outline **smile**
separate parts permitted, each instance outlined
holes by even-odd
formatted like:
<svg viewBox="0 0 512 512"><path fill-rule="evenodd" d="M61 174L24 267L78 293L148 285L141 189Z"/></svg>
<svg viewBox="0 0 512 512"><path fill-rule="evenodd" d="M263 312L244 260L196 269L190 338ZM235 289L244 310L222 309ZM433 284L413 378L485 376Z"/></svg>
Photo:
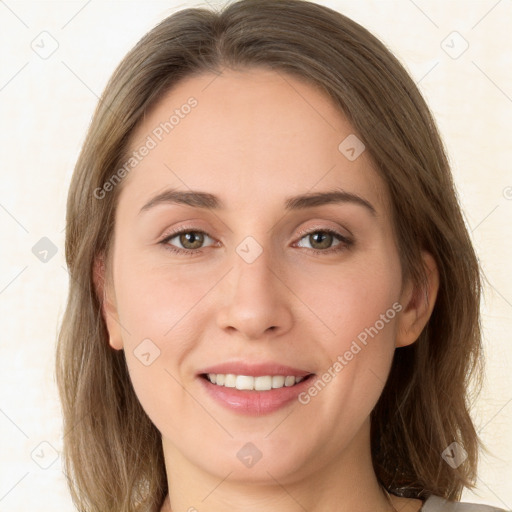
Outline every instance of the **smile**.
<svg viewBox="0 0 512 512"><path fill-rule="evenodd" d="M258 416L272 413L298 402L298 397L313 381L315 374L280 366L266 366L257 370L253 367L240 365L238 373L230 373L228 368L219 368L216 373L211 369L198 375L199 379L207 396L219 405L236 413L253 416ZM228 370L226 373L219 373L223 370ZM232 370L232 365L226 365ZM246 375L250 372L254 375Z"/></svg>
<svg viewBox="0 0 512 512"><path fill-rule="evenodd" d="M291 387L303 381L305 377L300 376L280 375L251 376L243 375L207 373L206 378L213 384L230 388L235 388L239 390L245 390L268 391L272 389L279 389L285 387Z"/></svg>

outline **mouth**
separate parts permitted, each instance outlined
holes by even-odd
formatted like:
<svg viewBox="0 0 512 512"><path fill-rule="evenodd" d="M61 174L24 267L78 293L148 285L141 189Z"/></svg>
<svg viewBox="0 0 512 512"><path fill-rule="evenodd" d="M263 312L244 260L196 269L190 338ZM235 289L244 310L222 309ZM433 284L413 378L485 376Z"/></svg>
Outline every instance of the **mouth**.
<svg viewBox="0 0 512 512"><path fill-rule="evenodd" d="M239 414L258 415L269 414L298 401L298 396L310 385L316 374L295 368L276 364L258 364L227 363L204 369L197 375L207 395L213 402Z"/></svg>
<svg viewBox="0 0 512 512"><path fill-rule="evenodd" d="M222 386L228 388L235 388L242 391L269 391L273 389L280 389L286 387L292 387L313 376L313 374L309 374L305 376L283 375L267 375L257 376L214 373L200 374L200 376L216 386Z"/></svg>

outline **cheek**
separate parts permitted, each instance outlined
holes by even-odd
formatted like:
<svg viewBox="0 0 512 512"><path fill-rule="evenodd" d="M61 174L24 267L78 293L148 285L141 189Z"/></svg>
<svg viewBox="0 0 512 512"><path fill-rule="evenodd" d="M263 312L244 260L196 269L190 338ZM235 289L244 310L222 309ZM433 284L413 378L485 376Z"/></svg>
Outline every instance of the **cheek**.
<svg viewBox="0 0 512 512"><path fill-rule="evenodd" d="M123 332L123 340L131 346L146 338L157 339L161 350L166 350L166 340L173 339L186 340L185 332L190 333L190 314L218 279L217 275L193 266L161 264L161 259L157 264L142 254L138 256L119 258L115 286L120 320L126 328Z"/></svg>
<svg viewBox="0 0 512 512"><path fill-rule="evenodd" d="M135 392L142 406L157 428L166 429L169 434L179 422L173 422L168 419L187 411L190 404L180 383L184 383L189 355L199 339L201 323L196 321L194 315L200 314L201 300L216 281L215 276L193 276L182 267L154 266L141 258L129 257L120 257L116 262L115 287L118 313L127 365Z"/></svg>
<svg viewBox="0 0 512 512"><path fill-rule="evenodd" d="M310 324L314 321L325 335L318 338L329 353L331 359L348 350L353 340L359 338L363 343L369 329L375 335L375 326L381 339L393 338L396 320L397 306L393 307L400 297L401 274L399 265L393 263L393 258L366 257L345 266L340 265L339 269L327 268L303 274L300 278L293 280L294 290L309 311Z"/></svg>
<svg viewBox="0 0 512 512"><path fill-rule="evenodd" d="M308 389L301 400L304 405L311 403L315 407L321 407L330 417L339 419L339 424L343 424L343 418L363 418L370 413L383 389L394 353L397 318L403 307L399 302L400 294L401 274L399 265L393 263L393 258L374 258L358 262L344 272L333 273L331 268L330 279L318 274L310 276L302 284L298 291L316 315L310 315L324 334L317 336L310 350L321 355L322 369L318 374L320 382ZM322 395L320 401L315 397Z"/></svg>

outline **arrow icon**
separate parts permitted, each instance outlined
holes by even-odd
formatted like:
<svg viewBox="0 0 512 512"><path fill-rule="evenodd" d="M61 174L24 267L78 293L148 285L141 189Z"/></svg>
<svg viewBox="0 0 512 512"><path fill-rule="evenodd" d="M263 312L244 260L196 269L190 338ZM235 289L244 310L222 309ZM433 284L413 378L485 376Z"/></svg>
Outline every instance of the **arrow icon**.
<svg viewBox="0 0 512 512"><path fill-rule="evenodd" d="M32 460L42 469L46 469L53 465L59 457L57 450L47 441L43 441L32 450L31 455Z"/></svg>
<svg viewBox="0 0 512 512"><path fill-rule="evenodd" d="M467 453L461 445L456 442L453 442L443 451L441 455L447 464L453 468L459 467L468 457Z"/></svg>
<svg viewBox="0 0 512 512"><path fill-rule="evenodd" d="M236 251L245 262L250 264L254 262L261 254L263 252L263 248L261 246L252 236L248 236L237 245Z"/></svg>
<svg viewBox="0 0 512 512"><path fill-rule="evenodd" d="M350 134L339 144L338 149L349 161L353 161L357 159L361 155L365 149L364 143L354 134Z"/></svg>
<svg viewBox="0 0 512 512"><path fill-rule="evenodd" d="M57 246L47 237L42 237L32 248L32 252L41 262L46 263L54 257L58 250Z"/></svg>
<svg viewBox="0 0 512 512"><path fill-rule="evenodd" d="M141 363L146 366L150 366L160 355L160 350L156 344L150 339L146 338L134 349L134 354Z"/></svg>
<svg viewBox="0 0 512 512"><path fill-rule="evenodd" d="M49 58L59 47L58 41L47 31L41 31L31 42L31 47L34 52L41 58L45 60Z"/></svg>
<svg viewBox="0 0 512 512"><path fill-rule="evenodd" d="M469 43L458 31L453 31L449 34L442 40L440 45L443 50L450 58L455 59L459 58L469 47Z"/></svg>
<svg viewBox="0 0 512 512"><path fill-rule="evenodd" d="M248 442L238 451L237 456L241 463L248 468L252 468L262 457L262 452L252 443Z"/></svg>

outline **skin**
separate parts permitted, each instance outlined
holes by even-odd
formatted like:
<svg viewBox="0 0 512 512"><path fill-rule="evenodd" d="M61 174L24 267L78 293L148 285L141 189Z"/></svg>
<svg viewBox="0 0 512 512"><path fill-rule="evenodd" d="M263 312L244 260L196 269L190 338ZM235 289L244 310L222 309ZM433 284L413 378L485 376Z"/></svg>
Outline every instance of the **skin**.
<svg viewBox="0 0 512 512"><path fill-rule="evenodd" d="M224 69L219 75L205 74L184 80L166 94L146 116L133 134L131 148L138 149L155 128L193 95L199 103L130 173L121 187L108 275L102 275L98 287L105 294L104 313L113 349L124 349L133 385L141 404L162 435L172 511L277 511L387 511L392 510L376 479L371 462L369 416L383 389L395 349L415 342L432 312L438 287L438 272L430 255L423 253L431 281L424 291L403 280L391 219L388 193L366 150L351 162L338 149L340 142L355 131L329 98L313 86L285 74L261 68L236 71ZM306 406L296 401L271 414L245 417L214 402L204 390L196 373L202 368L228 360L275 361L322 375L365 329L375 323L395 302L403 308ZM214 194L226 204L224 209L214 211L176 204L160 204L139 214L143 205L168 186L182 191L197 190ZM298 211L285 211L284 198L303 193L326 191L336 188L356 194L372 204L376 214L355 203L326 204ZM192 256L173 254L160 242L173 227L206 232L201 252ZM354 241L349 247L333 237L327 249L341 243L341 252L315 254L311 248L327 250L313 237L299 233L301 229L316 232L331 228ZM142 340L149 338L160 349L160 355L147 367L133 353ZM249 264L235 250L248 235L255 239L264 252ZM235 455L248 442L254 443L263 457L249 469ZM392 497L394 507L405 512L418 511L421 501ZM193 251L194 246L178 236L167 243ZM162 510L171 510L168 500Z"/></svg>

